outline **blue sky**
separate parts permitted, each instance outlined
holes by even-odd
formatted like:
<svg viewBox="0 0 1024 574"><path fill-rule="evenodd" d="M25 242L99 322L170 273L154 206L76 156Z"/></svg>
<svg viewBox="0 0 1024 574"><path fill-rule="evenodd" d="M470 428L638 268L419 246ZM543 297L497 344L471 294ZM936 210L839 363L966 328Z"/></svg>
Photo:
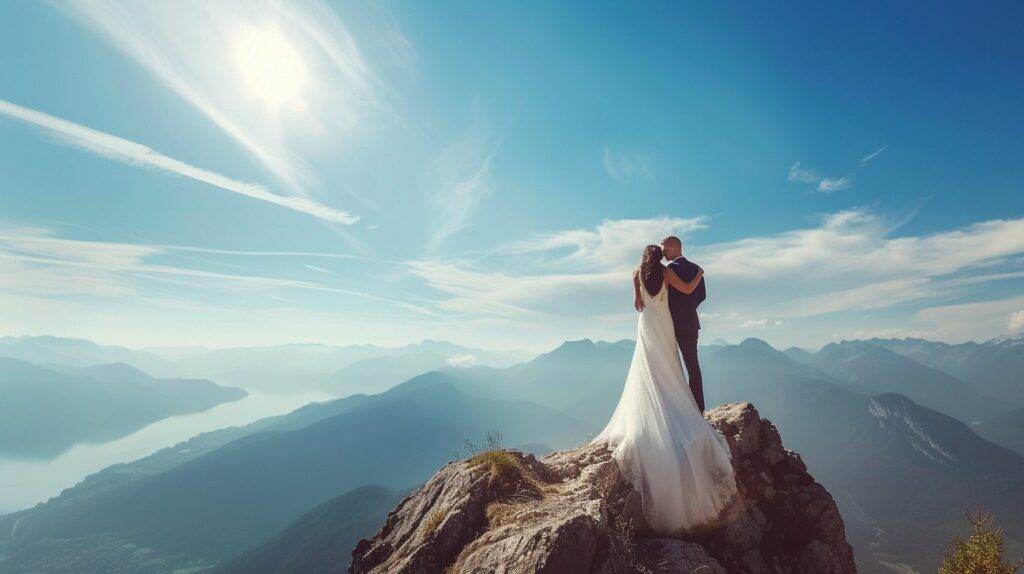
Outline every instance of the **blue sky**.
<svg viewBox="0 0 1024 574"><path fill-rule="evenodd" d="M844 337L916 336L953 341L993 338L1024 330L1024 134L1021 7L1012 3L972 7L895 3L824 6L819 3L521 3L119 2L73 0L64 3L0 3L0 329L5 334L59 334L128 345L244 345L300 342L402 344L430 337L493 348L545 349L566 338L630 338L635 328L629 273L644 245L672 232L683 237L688 255L707 269L710 298L704 306L704 339L760 337L778 345L815 346Z"/></svg>

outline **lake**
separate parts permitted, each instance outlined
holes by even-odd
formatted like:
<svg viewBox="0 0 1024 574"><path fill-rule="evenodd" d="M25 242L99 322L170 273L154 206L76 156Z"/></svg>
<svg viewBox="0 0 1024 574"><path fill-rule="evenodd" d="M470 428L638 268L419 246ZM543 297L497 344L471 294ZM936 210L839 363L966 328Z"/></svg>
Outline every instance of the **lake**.
<svg viewBox="0 0 1024 574"><path fill-rule="evenodd" d="M87 476L113 464L133 461L206 431L247 424L262 418L286 413L311 402L332 399L330 395L323 393L313 393L278 395L250 391L248 396L236 402L222 404L206 411L167 418L152 424L120 439L98 444L78 444L56 458L44 460L13 459L0 457L0 515L30 507L57 495L64 489L78 483Z"/></svg>

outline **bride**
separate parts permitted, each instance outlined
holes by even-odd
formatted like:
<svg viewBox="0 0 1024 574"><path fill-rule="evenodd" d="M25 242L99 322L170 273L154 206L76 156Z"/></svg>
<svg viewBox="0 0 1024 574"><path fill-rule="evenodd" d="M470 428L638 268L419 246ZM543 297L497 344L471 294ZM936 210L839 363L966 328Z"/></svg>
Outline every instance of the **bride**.
<svg viewBox="0 0 1024 574"><path fill-rule="evenodd" d="M640 313L635 351L621 399L608 424L593 442L608 441L624 475L642 496L644 515L650 527L661 534L680 535L697 532L712 527L737 492L728 445L723 436L704 419L686 383L678 351L667 299L667 289L674 288L687 294L693 291L702 279L703 269L689 282L684 282L672 271L661 264L662 248L648 244L634 276L637 309Z"/></svg>

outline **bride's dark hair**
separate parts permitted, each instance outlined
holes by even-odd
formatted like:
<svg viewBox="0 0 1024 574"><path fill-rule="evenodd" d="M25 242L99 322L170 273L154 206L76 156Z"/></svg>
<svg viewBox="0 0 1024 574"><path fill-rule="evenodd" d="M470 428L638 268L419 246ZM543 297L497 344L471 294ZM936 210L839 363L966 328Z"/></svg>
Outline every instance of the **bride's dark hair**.
<svg viewBox="0 0 1024 574"><path fill-rule="evenodd" d="M664 279L664 267L661 263L663 252L661 247L657 245L652 244L645 247L643 252L639 270L640 278L646 290L651 296L656 296L661 289Z"/></svg>

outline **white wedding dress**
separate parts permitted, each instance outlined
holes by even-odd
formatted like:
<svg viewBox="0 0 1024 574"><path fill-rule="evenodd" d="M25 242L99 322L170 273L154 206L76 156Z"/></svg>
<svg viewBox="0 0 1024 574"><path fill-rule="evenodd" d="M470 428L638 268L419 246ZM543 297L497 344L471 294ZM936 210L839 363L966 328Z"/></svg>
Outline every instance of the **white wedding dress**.
<svg viewBox="0 0 1024 574"><path fill-rule="evenodd" d="M658 294L651 297L642 284L640 289L645 306L639 317L636 348L620 402L606 427L593 442L609 442L625 477L641 493L645 518L651 527L660 533L671 535L694 533L714 526L737 492L728 444L724 437L704 419L686 382L677 346L667 299L668 285L663 285Z"/></svg>

